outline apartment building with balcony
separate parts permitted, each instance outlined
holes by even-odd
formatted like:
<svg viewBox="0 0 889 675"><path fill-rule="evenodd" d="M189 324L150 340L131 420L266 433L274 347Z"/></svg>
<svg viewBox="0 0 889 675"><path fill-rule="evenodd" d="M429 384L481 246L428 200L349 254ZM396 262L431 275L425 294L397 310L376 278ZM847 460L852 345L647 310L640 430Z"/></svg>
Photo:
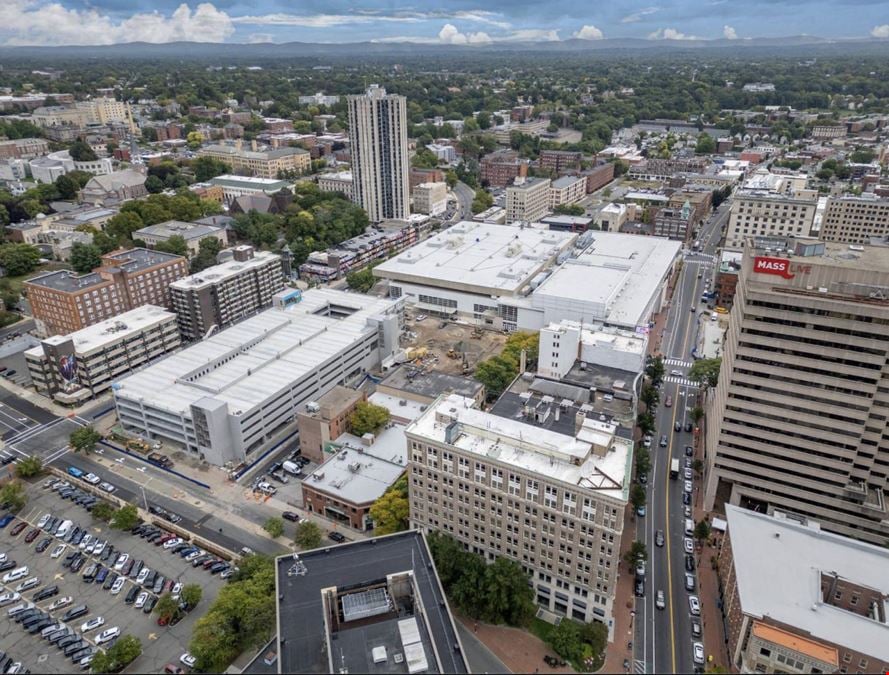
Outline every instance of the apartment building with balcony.
<svg viewBox="0 0 889 675"><path fill-rule="evenodd" d="M490 562L501 555L519 563L526 572L538 604L554 613L584 622L599 621L608 626L610 637L614 639L612 615L631 467L633 445L630 430L577 413L570 435L478 410L471 399L454 394L442 396L406 428L411 527L424 531L444 531Z"/></svg>
<svg viewBox="0 0 889 675"><path fill-rule="evenodd" d="M170 284L171 305L177 314L182 337L187 341L200 339L214 326L218 329L225 328L242 319L270 306L275 295L284 288L284 277L281 256L267 251L256 251L249 245L234 247L232 259L176 281Z"/></svg>
<svg viewBox="0 0 889 675"><path fill-rule="evenodd" d="M102 266L89 273L80 275L69 270L59 270L38 275L26 281L24 287L39 331L45 335L68 334L145 304L170 307L169 284L189 274L187 260L181 256L140 248L112 252L102 256Z"/></svg>
<svg viewBox="0 0 889 675"><path fill-rule="evenodd" d="M175 314L155 305L145 305L66 335L56 335L43 339L39 346L26 350L24 354L32 384L38 392L64 405L76 405L107 392L117 378L147 363L179 348L181 342Z"/></svg>
<svg viewBox="0 0 889 675"><path fill-rule="evenodd" d="M889 434L886 429L889 394L889 247L856 247L790 237L748 239L742 259L725 342L719 383L708 398L706 445L705 509L721 508L723 504L738 504L766 512L781 510L819 521L824 529L882 545L889 537L889 512L884 496L889 484Z"/></svg>

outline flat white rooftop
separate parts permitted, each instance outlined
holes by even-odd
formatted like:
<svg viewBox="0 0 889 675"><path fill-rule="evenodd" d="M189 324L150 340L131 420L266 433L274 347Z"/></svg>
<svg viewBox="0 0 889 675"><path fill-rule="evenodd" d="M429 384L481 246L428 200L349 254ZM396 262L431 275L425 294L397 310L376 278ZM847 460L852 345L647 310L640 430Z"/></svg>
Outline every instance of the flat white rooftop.
<svg viewBox="0 0 889 675"><path fill-rule="evenodd" d="M493 459L539 475L583 488L587 488L616 499L627 499L630 464L632 457L631 443L615 436L616 426L588 418L576 438L472 408L473 400L454 394L437 400L422 416L406 428L408 432L444 444L449 420L456 420L459 429L449 444L482 457ZM593 445L607 445L608 449L603 457L593 453Z"/></svg>
<svg viewBox="0 0 889 675"><path fill-rule="evenodd" d="M75 354L86 354L93 350L128 338L138 334L164 321L176 319L176 314L168 311L161 307L152 305L143 305L111 318L89 326L67 335L55 335L42 340L42 344L56 345L61 344L70 338L74 342ZM42 356L43 352L41 345L25 351L28 355Z"/></svg>
<svg viewBox="0 0 889 675"><path fill-rule="evenodd" d="M374 268L374 274L380 277L432 286L468 290L495 296L514 294L562 252L570 247L576 238L577 234L543 229L463 221Z"/></svg>
<svg viewBox="0 0 889 675"><path fill-rule="evenodd" d="M205 269L198 273L183 278L171 283L169 287L184 290L192 290L214 285L239 275L250 269L261 267L268 264L270 260L280 260L280 256L268 251L256 251L253 258L243 261L230 260Z"/></svg>
<svg viewBox="0 0 889 675"><path fill-rule="evenodd" d="M532 306L539 307L561 301L575 301L591 307L597 307L598 316L584 316L585 321L599 321L612 325L631 327L647 324L648 320L647 312L655 295L659 293L664 279L679 253L682 242L657 237L609 232L595 232L592 237L592 244L576 258L568 260L537 288L532 297Z"/></svg>
<svg viewBox="0 0 889 675"><path fill-rule="evenodd" d="M768 617L772 620L795 628L816 638L889 662L889 625L823 602L821 591L821 574L835 574L851 583L879 591L885 599L889 593L889 550L821 530L817 527L726 505L726 511L739 593L743 612L754 617ZM884 610L889 614L889 604L884 599Z"/></svg>
<svg viewBox="0 0 889 675"><path fill-rule="evenodd" d="M116 398L137 400L145 405L189 417L191 404L210 396L228 404L228 414L238 415L247 413L349 348L368 331L367 318L391 311L398 301L327 289L313 289L303 293L301 302L282 308L272 307L120 381L115 390ZM341 319L320 314L330 305L351 313Z"/></svg>

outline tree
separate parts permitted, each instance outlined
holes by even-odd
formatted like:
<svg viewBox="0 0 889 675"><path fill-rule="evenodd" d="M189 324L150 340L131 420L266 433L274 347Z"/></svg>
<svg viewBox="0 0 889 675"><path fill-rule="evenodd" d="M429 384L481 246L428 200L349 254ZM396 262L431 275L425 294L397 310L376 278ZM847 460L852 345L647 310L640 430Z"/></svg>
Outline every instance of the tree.
<svg viewBox="0 0 889 675"><path fill-rule="evenodd" d="M116 510L113 505L105 501L99 501L94 507L91 512L94 518L107 522L114 516Z"/></svg>
<svg viewBox="0 0 889 675"><path fill-rule="evenodd" d="M198 584L187 584L182 587L180 597L181 601L190 609L196 607L201 601L203 594L203 588Z"/></svg>
<svg viewBox="0 0 889 675"><path fill-rule="evenodd" d="M284 533L284 524L282 519L277 517L270 517L264 522L263 528L272 538L276 538L280 536Z"/></svg>
<svg viewBox="0 0 889 675"><path fill-rule="evenodd" d="M694 530L694 536L697 540L702 541L708 539L711 531L711 527L709 523L704 519L703 519L697 523Z"/></svg>
<svg viewBox="0 0 889 675"><path fill-rule="evenodd" d="M69 439L69 443L75 452L83 452L87 454L91 452L97 443L102 440L102 436L91 426L82 426L70 434Z"/></svg>
<svg viewBox="0 0 889 675"><path fill-rule="evenodd" d="M644 447L640 447L636 451L634 455L637 475L648 474L650 470L650 453Z"/></svg>
<svg viewBox="0 0 889 675"><path fill-rule="evenodd" d="M533 592L528 583L528 577L517 562L504 557L498 557L493 563L485 567L481 601L484 607L484 619L494 623L506 623L513 626L523 626L528 624L533 616L535 609Z"/></svg>
<svg viewBox="0 0 889 675"><path fill-rule="evenodd" d="M78 140L73 143L69 149L69 154L75 162L90 162L97 161L98 157L93 149L88 144L83 141Z"/></svg>
<svg viewBox="0 0 889 675"><path fill-rule="evenodd" d="M41 458L36 456L31 456L18 461L15 466L15 472L17 477L22 478L28 478L40 475L43 471L43 462Z"/></svg>
<svg viewBox="0 0 889 675"><path fill-rule="evenodd" d="M651 384L656 387L662 382L665 372L665 365L661 356L657 356L651 359L646 367L646 374L651 381Z"/></svg>
<svg viewBox="0 0 889 675"><path fill-rule="evenodd" d="M9 504L9 512L16 513L22 509L27 502L28 497L23 485L20 481L14 480L5 484L0 490L0 503Z"/></svg>
<svg viewBox="0 0 889 675"><path fill-rule="evenodd" d="M194 150L199 149L204 140L203 135L197 131L192 131L187 134L186 142L189 149Z"/></svg>
<svg viewBox="0 0 889 675"><path fill-rule="evenodd" d="M637 418L637 425L643 435L652 435L655 429L655 424L654 415L649 411L639 414Z"/></svg>
<svg viewBox="0 0 889 675"><path fill-rule="evenodd" d="M148 192L153 194L162 193L165 187L164 181L157 176L153 175L149 175L145 181L145 187Z"/></svg>
<svg viewBox="0 0 889 675"><path fill-rule="evenodd" d="M188 257L188 247L184 238L180 235L174 235L165 241L160 242L154 246L155 250L185 257Z"/></svg>
<svg viewBox="0 0 889 675"><path fill-rule="evenodd" d="M88 273L102 264L100 250L94 244L84 244L76 241L71 248L69 263L75 271L83 274Z"/></svg>
<svg viewBox="0 0 889 675"><path fill-rule="evenodd" d="M105 233L110 237L118 239L131 239L132 233L146 225L139 214L134 211L123 211L110 218L105 227Z"/></svg>
<svg viewBox="0 0 889 675"><path fill-rule="evenodd" d="M576 203L570 204L559 204L553 209L556 214L572 216L583 216L585 212L584 207Z"/></svg>
<svg viewBox="0 0 889 675"><path fill-rule="evenodd" d="M133 635L123 635L115 641L113 645L104 651L97 651L90 665L92 673L114 673L120 671L141 655L142 651L141 641Z"/></svg>
<svg viewBox="0 0 889 675"><path fill-rule="evenodd" d="M710 359L700 359L694 362L688 373L689 379L698 383L704 388L713 387L718 383L719 374L721 365L721 358L714 358Z"/></svg>
<svg viewBox="0 0 889 675"><path fill-rule="evenodd" d="M346 280L349 288L361 293L366 293L372 289L377 280L373 275L372 268L366 267L364 269L347 273Z"/></svg>
<svg viewBox="0 0 889 675"><path fill-rule="evenodd" d="M304 521L297 526L294 541L302 549L307 550L316 548L321 545L322 535L322 530L317 524L311 521Z"/></svg>
<svg viewBox="0 0 889 675"><path fill-rule="evenodd" d="M131 504L127 504L116 511L110 521L110 527L120 530L129 530L136 526L140 521L137 507Z"/></svg>
<svg viewBox="0 0 889 675"><path fill-rule="evenodd" d="M369 512L374 522L374 531L376 535L384 535L406 530L409 526L409 512L408 485L406 475L402 475L371 507Z"/></svg>
<svg viewBox="0 0 889 675"><path fill-rule="evenodd" d="M649 384L644 384L640 394L640 399L645 405L647 410L654 410L657 406L659 402L659 392L655 387Z"/></svg>
<svg viewBox="0 0 889 675"><path fill-rule="evenodd" d="M704 409L700 406L695 406L689 413L693 423L697 426L705 414Z"/></svg>
<svg viewBox="0 0 889 675"><path fill-rule="evenodd" d="M579 624L572 620L565 618L560 621L558 625L554 627L550 633L548 642L555 652L564 659L574 662L578 662L582 660L583 655Z"/></svg>
<svg viewBox="0 0 889 675"><path fill-rule="evenodd" d="M230 173L231 169L230 165L220 160L210 157L205 156L194 159L191 163L191 168L194 174L196 182L205 182L217 176Z"/></svg>
<svg viewBox="0 0 889 675"><path fill-rule="evenodd" d="M638 562L647 560L648 556L646 546L643 541L635 540L625 554L624 559L627 564L633 566Z"/></svg>
<svg viewBox="0 0 889 675"><path fill-rule="evenodd" d="M16 286L13 285L8 278L0 278L0 301L2 301L4 307L8 310L17 306L21 296Z"/></svg>
<svg viewBox="0 0 889 675"><path fill-rule="evenodd" d="M29 244L19 243L8 243L0 245L0 264L5 268L7 275L12 277L21 276L29 273L35 269L39 263L41 256L40 251L35 247Z"/></svg>
<svg viewBox="0 0 889 675"><path fill-rule="evenodd" d="M476 366L474 374L475 379L484 384L489 398L496 398L504 391L515 378L518 373L514 363L505 359L501 356L497 355L479 363Z"/></svg>
<svg viewBox="0 0 889 675"><path fill-rule="evenodd" d="M700 474L703 472L704 464L702 460L698 458L694 459L692 464L692 468L695 473Z"/></svg>
<svg viewBox="0 0 889 675"><path fill-rule="evenodd" d="M484 189L477 189L475 192L475 196L471 205L472 213L477 214L490 208L493 204L493 196Z"/></svg>
<svg viewBox="0 0 889 675"><path fill-rule="evenodd" d="M387 408L364 401L360 401L356 406L350 417L351 432L357 436L362 436L366 433L374 433L386 424L390 418L390 413Z"/></svg>
<svg viewBox="0 0 889 675"><path fill-rule="evenodd" d="M646 504L646 499L647 501L645 490L639 483L633 483L630 492L630 500L634 509L638 509Z"/></svg>
<svg viewBox="0 0 889 675"><path fill-rule="evenodd" d="M80 187L76 181L66 174L63 174L58 177L55 182L56 189L58 190L60 198L66 200L73 200L77 198Z"/></svg>
<svg viewBox="0 0 889 675"><path fill-rule="evenodd" d="M153 611L159 618L167 622L174 617L179 610L179 601L173 597L170 593L165 593L159 597Z"/></svg>
<svg viewBox="0 0 889 675"><path fill-rule="evenodd" d="M699 154L710 154L714 153L716 149L716 145L715 141L711 135L706 133L702 133L698 136L695 148L695 152Z"/></svg>

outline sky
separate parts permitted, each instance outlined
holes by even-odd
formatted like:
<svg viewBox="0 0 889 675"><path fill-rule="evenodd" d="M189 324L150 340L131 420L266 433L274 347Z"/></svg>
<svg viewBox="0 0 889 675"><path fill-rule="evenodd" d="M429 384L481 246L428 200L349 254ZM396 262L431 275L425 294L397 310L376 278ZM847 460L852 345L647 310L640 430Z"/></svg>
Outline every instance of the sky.
<svg viewBox="0 0 889 675"><path fill-rule="evenodd" d="M95 45L141 41L158 43L178 41L249 43L298 41L320 43L375 41L463 45L510 41L547 41L572 39L635 38L663 40L728 39L813 35L828 38L873 38L889 40L889 0L637 0L586 1L582 0L455 0L445 3L374 0L214 0L210 2L183 2L179 0L0 0L0 45Z"/></svg>

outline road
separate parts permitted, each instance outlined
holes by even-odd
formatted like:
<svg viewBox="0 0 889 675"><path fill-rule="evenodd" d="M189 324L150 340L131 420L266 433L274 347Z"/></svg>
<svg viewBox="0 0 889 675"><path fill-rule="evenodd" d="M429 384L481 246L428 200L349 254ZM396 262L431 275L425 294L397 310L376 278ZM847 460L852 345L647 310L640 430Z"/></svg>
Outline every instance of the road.
<svg viewBox="0 0 889 675"><path fill-rule="evenodd" d="M699 313L689 309L702 307L699 301L706 282L714 277L714 260L722 229L728 218L729 208L726 203L703 225L698 237L702 245L700 254L687 254L673 294L660 349L664 356L666 374L661 392L661 403L656 419L656 430L652 446L646 517L642 518L637 536L645 542L649 554L645 597L637 604L634 640L636 661L645 665L644 672L680 673L693 671L693 641L688 599L685 583L685 516L682 496L684 479L669 480L670 458L678 458L684 469L685 446L693 445L693 435L684 431L690 410L694 407L698 388L686 378L692 359L691 353L696 344ZM663 611L655 608L656 596L659 590L665 594L666 606ZM666 534L664 547L658 547L655 542L658 529ZM668 443L666 448L659 447L659 439L665 435ZM669 396L674 404L668 408L663 405ZM674 424L682 423L682 431L674 432ZM694 480L696 490L700 488L699 481Z"/></svg>
<svg viewBox="0 0 889 675"><path fill-rule="evenodd" d="M464 220L471 220L472 214L471 204L475 196L474 190L463 182L457 182L453 191L458 201L458 206L454 216L450 222L458 222Z"/></svg>

